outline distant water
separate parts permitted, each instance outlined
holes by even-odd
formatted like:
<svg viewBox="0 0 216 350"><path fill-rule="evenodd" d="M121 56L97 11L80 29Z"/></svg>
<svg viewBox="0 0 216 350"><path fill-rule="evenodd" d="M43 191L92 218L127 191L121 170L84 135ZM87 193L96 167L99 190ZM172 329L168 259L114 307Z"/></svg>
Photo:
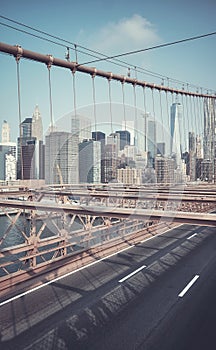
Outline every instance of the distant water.
<svg viewBox="0 0 216 350"><path fill-rule="evenodd" d="M1 215L0 218L0 252L7 248L19 245L25 242L25 237L21 231L23 231L27 238L29 237L30 227L30 222L26 215L21 215L17 220L15 225L12 225L11 220L7 216ZM7 272L13 272L20 268L27 268L30 266L27 264L23 265L18 259L26 254L24 253L20 253L15 255L5 254L4 258L0 258L0 264L11 261L15 262L8 268L7 266ZM49 237L57 234L57 229L53 223L49 219L47 222L47 226L44 230L40 237L41 238ZM43 221L37 221L37 233L43 224ZM3 268L0 268L0 277L6 274ZM13 221L16 219L16 214L9 215ZM61 220L58 218L54 220L57 221ZM41 260L38 257L37 260ZM60 223L58 222L58 227Z"/></svg>
<svg viewBox="0 0 216 350"><path fill-rule="evenodd" d="M77 234L73 231L79 230L83 230L83 226L77 217L73 224L73 226L68 233L68 238L69 242L73 243L73 249L78 250L98 244L103 244L107 240L106 235L108 235L110 240L112 238L117 238L122 236L122 230L124 227L124 234L126 235L134 231L135 227L128 221L119 222L105 230L105 231L98 226L98 230L92 233L92 237L88 243L85 239L85 237L88 231L83 231L83 234ZM25 215L21 215L17 220L15 225L12 226L11 221L7 216L0 216L0 241L0 252L7 248L19 245L25 243L25 237L29 237L30 227L31 224L29 219ZM6 253L4 257L0 258L0 265L5 263L14 262L5 268L10 273L16 271L19 269L25 269L29 267L29 262L24 263L19 259L25 255L24 251L23 253L13 254L13 255ZM62 228L62 217L58 217L54 219L56 225L48 218L46 222L47 224L39 238L41 239L53 236L58 236L59 232L58 228ZM38 220L36 224L36 231L37 233L45 222L41 220ZM136 224L136 230L141 229L145 226L145 222L140 222ZM51 259L52 253L43 254L43 257L47 260ZM6 275L6 271L0 267L0 276ZM95 226L102 224L101 219L99 219L94 222ZM43 262L42 258L38 256L37 261L38 263ZM11 219L14 220L17 214L10 215ZM68 224L72 218L68 216ZM21 231L25 233L24 237ZM56 244L52 244L50 245L55 246Z"/></svg>

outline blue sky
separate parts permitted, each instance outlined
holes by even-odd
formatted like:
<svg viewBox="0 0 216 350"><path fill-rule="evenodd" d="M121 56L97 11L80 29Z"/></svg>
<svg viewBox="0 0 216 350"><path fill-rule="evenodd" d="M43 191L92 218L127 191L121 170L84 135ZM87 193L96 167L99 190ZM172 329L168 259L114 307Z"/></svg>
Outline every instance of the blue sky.
<svg viewBox="0 0 216 350"><path fill-rule="evenodd" d="M1 0L1 15L86 47L111 55L152 46L216 31L215 19L216 13L216 0L202 0L180 1L161 0L106 1L57 1ZM122 58L130 66L139 66L167 77L210 89L215 91L216 71L215 65L216 49L216 35L206 38L130 56L126 56ZM38 104L44 121L44 129L47 130L49 123L49 108L47 70L39 64L25 61L20 66L21 74L22 119L32 115L35 105ZM1 83L0 118L1 124L5 118L10 123L13 141L18 135L18 113L16 83L16 66L13 58L1 54ZM72 80L68 73L56 68L52 70L53 103L54 117L55 121L73 109L72 84ZM64 59L65 49L56 45L45 42L1 25L1 41L12 45L19 44L24 48ZM77 79L77 108L92 104L92 87L91 78L82 76ZM99 78L95 81L96 89L97 104L108 102L107 87L103 85ZM125 68L103 63L92 64L98 68L122 74L127 73ZM113 102L122 103L121 88L114 83L112 88ZM139 79L160 83L160 81L146 74L139 74ZM126 87L126 104L133 104L131 89ZM88 62L92 57L78 53L78 63ZM5 20L1 19L2 23L13 25ZM74 60L74 55L71 51L71 59Z"/></svg>

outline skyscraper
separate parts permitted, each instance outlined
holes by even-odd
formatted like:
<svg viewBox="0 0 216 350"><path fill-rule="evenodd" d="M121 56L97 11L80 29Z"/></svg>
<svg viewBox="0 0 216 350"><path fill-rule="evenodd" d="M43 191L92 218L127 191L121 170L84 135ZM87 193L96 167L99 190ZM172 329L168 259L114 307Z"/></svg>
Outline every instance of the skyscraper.
<svg viewBox="0 0 216 350"><path fill-rule="evenodd" d="M100 183L101 181L101 144L99 141L89 140L82 140L84 141L79 144L79 182L82 183Z"/></svg>
<svg viewBox="0 0 216 350"><path fill-rule="evenodd" d="M104 160L105 174L105 183L108 183L112 181L117 179L117 175L118 157L116 151L116 146L113 144L111 143L106 145L105 146Z"/></svg>
<svg viewBox="0 0 216 350"><path fill-rule="evenodd" d="M189 132L189 169L190 181L195 181L196 179L196 140L194 132Z"/></svg>
<svg viewBox="0 0 216 350"><path fill-rule="evenodd" d="M16 180L17 177L16 172L16 151L17 147L15 142L10 142L10 127L8 123L4 120L2 127L2 141L0 144L0 180L4 180L8 181L12 180Z"/></svg>
<svg viewBox="0 0 216 350"><path fill-rule="evenodd" d="M148 130L147 141L148 159L148 165L151 166L149 165L153 166L155 155L156 157L157 149L156 131L156 122L153 120L148 120Z"/></svg>
<svg viewBox="0 0 216 350"><path fill-rule="evenodd" d="M203 157L203 153L202 140L200 135L197 135L196 140L196 155L197 159L202 159Z"/></svg>
<svg viewBox="0 0 216 350"><path fill-rule="evenodd" d="M107 145L110 144L112 144L114 146L117 157L118 156L120 149L120 134L118 133L112 133L108 136L107 137Z"/></svg>
<svg viewBox="0 0 216 350"><path fill-rule="evenodd" d="M16 168L16 144L11 142L6 142L8 143L0 143L0 180L7 180L5 181L12 180L16 180L16 176L15 172Z"/></svg>
<svg viewBox="0 0 216 350"><path fill-rule="evenodd" d="M39 141L43 141L43 129L42 120L38 105L36 105L32 118L32 136L37 138Z"/></svg>
<svg viewBox="0 0 216 350"><path fill-rule="evenodd" d="M122 130L127 130L130 134L130 143L131 145L135 145L135 130L134 121L130 121L126 120L127 121L122 121Z"/></svg>
<svg viewBox="0 0 216 350"><path fill-rule="evenodd" d="M176 165L180 168L182 163L181 158L182 149L181 140L181 136L182 110L182 105L179 103L173 103L171 107L170 123L170 127L171 145L170 144L171 154L175 157L176 161Z"/></svg>
<svg viewBox="0 0 216 350"><path fill-rule="evenodd" d="M159 142L161 143L157 143L157 155L160 155L165 156L165 142Z"/></svg>
<svg viewBox="0 0 216 350"><path fill-rule="evenodd" d="M120 150L123 150L125 146L126 145L130 145L130 132L126 130L119 130L115 132L118 133L120 136Z"/></svg>
<svg viewBox="0 0 216 350"><path fill-rule="evenodd" d="M33 114L32 118L28 117L21 123L20 128L20 137L18 137L17 171L17 179L44 179L44 153L43 136L43 132L42 121L38 106L36 106Z"/></svg>
<svg viewBox="0 0 216 350"><path fill-rule="evenodd" d="M92 139L95 141L99 141L101 145L101 181L99 182L104 183L105 181L105 168L104 161L105 143L106 137L105 133L104 133L100 131L95 131L93 132L92 133Z"/></svg>
<svg viewBox="0 0 216 350"><path fill-rule="evenodd" d="M46 135L45 148L45 182L48 184L56 184L63 183L65 184L78 183L78 170L77 163L79 159L75 160L75 164L73 164L73 145L72 134L68 132L58 131L54 131ZM77 177L74 178L74 166L76 169Z"/></svg>
<svg viewBox="0 0 216 350"><path fill-rule="evenodd" d="M91 120L88 118L84 116L78 115L72 115L71 118L71 131L73 135L77 135L78 137L78 143L82 142L85 139L91 139Z"/></svg>
<svg viewBox="0 0 216 350"><path fill-rule="evenodd" d="M2 143L6 143L10 142L10 127L6 120L4 120L2 127Z"/></svg>

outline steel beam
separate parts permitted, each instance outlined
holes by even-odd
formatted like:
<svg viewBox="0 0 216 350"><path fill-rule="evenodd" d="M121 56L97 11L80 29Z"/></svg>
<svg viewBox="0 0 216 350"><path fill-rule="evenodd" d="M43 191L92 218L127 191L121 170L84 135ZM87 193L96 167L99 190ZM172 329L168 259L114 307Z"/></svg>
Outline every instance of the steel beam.
<svg viewBox="0 0 216 350"><path fill-rule="evenodd" d="M48 66L52 65L69 69L73 72L77 71L89 74L93 76L99 76L104 78L111 79L125 83L131 84L158 90L158 91L162 91L184 95L207 98L211 98L216 99L216 96L214 95L191 92L185 90L181 90L150 83L125 76L99 70L94 67L89 67L84 65L80 65L75 62L71 62L66 60L55 58L51 55L45 55L25 49L18 45L12 46L5 43L0 42L0 51L20 58L22 57L31 60L46 64Z"/></svg>
<svg viewBox="0 0 216 350"><path fill-rule="evenodd" d="M102 217L123 218L127 218L143 220L158 220L192 224L197 225L216 226L216 214L196 213L186 212L170 211L156 210L140 209L134 208L133 210L130 208L123 208L109 207L105 208L93 206L74 206L66 204L51 204L35 202L24 202L8 200L0 200L0 207L9 207L23 209L44 211L48 212L50 211L58 213L58 212L70 214L83 215L88 215Z"/></svg>

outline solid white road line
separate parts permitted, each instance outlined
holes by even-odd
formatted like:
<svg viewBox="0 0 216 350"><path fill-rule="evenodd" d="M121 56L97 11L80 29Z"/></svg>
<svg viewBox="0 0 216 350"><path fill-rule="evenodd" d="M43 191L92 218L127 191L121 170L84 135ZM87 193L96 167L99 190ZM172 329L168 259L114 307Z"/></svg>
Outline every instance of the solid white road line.
<svg viewBox="0 0 216 350"><path fill-rule="evenodd" d="M134 247L136 245L132 245L130 246L103 258L100 259L78 269L72 271L66 274L56 278L43 284L15 296L0 303L0 307L10 302L20 298L26 295L53 283L60 280L77 272L94 265L100 262L116 255L130 249ZM166 231L151 237L147 238L147 239L140 242L141 243L143 243L154 238L174 229L176 228L170 228L172 229L167 229ZM182 225L181 223L180 227Z"/></svg>
<svg viewBox="0 0 216 350"><path fill-rule="evenodd" d="M110 254L110 255L93 262L87 265L81 267L77 269L67 273L54 279L44 283L25 292L19 294L15 296L0 303L0 307L10 302L20 298L24 296L40 289L44 287L62 279L71 275L84 269L94 265L104 260L108 259L113 256L117 255L117 254L125 251L135 246L133 245L131 246L130 246L121 250L121 251Z"/></svg>
<svg viewBox="0 0 216 350"><path fill-rule="evenodd" d="M146 265L144 265L142 266L128 275L118 281L120 283L121 283L128 279L143 269L146 268Z"/></svg>
<svg viewBox="0 0 216 350"><path fill-rule="evenodd" d="M197 235L197 233L194 233L194 234L187 238L189 240Z"/></svg>
<svg viewBox="0 0 216 350"><path fill-rule="evenodd" d="M181 297L183 297L185 294L196 281L199 277L199 275L196 275L188 284L182 291L178 296Z"/></svg>

